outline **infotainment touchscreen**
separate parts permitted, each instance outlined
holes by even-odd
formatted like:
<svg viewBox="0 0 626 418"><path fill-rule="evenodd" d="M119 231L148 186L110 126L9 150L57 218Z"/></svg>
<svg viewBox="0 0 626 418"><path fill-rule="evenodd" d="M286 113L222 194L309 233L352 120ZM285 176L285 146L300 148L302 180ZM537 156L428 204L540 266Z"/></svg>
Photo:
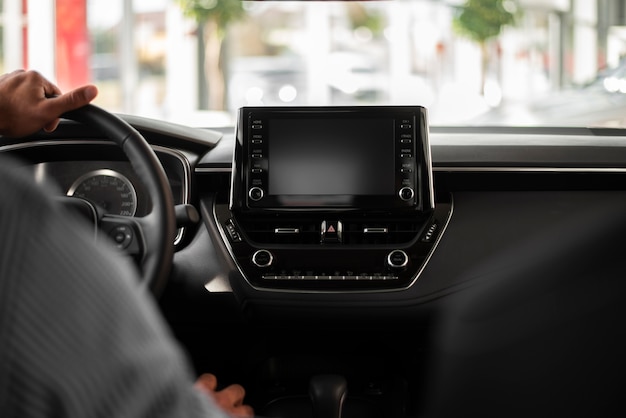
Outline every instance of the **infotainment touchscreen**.
<svg viewBox="0 0 626 418"><path fill-rule="evenodd" d="M232 208L249 211L304 209L320 210L417 209L427 210L431 206L430 161L425 108L404 106L364 107L243 107L239 111L233 169Z"/></svg>
<svg viewBox="0 0 626 418"><path fill-rule="evenodd" d="M395 159L395 147L380 138L392 138L394 131L394 119L366 119L355 117L310 119L312 118L285 118L277 117L268 121L268 155L271 166L268 166L268 194L283 198L285 204L297 204L298 196L305 196L322 198L316 204L326 205L340 202L329 197L351 196L394 195L395 179L394 173ZM287 197L294 197L292 203Z"/></svg>

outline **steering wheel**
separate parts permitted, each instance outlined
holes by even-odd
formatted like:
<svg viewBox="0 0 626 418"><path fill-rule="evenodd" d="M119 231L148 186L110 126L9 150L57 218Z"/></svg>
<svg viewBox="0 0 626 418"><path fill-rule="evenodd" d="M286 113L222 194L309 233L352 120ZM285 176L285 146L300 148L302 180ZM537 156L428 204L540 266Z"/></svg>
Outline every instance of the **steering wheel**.
<svg viewBox="0 0 626 418"><path fill-rule="evenodd" d="M144 184L151 200L152 206L149 213L142 217L129 217L105 214L99 215L97 221L98 231L111 237L119 249L135 258L141 275L141 285L149 288L155 296L160 295L168 278L173 260L176 227L175 208L172 192L164 169L152 148L141 134L124 120L94 105L89 104L76 110L65 113L60 117L78 122L95 129L104 134L122 149L139 178Z"/></svg>

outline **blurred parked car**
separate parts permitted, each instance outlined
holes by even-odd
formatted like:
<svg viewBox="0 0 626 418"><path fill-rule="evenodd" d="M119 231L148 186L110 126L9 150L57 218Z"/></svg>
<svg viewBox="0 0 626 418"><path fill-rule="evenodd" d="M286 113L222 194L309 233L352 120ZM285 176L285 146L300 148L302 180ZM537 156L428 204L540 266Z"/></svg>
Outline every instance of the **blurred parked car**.
<svg viewBox="0 0 626 418"><path fill-rule="evenodd" d="M476 125L515 125L538 126L618 127L626 125L626 62L622 61L619 66L600 72L595 80L587 84L554 92L545 93L527 102L519 102L505 101L498 107L492 109L478 116L469 122Z"/></svg>

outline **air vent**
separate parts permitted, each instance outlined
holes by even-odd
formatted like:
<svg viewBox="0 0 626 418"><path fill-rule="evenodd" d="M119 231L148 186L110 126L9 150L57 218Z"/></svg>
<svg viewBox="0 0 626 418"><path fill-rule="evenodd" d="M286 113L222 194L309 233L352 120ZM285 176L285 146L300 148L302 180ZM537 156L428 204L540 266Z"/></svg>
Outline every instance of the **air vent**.
<svg viewBox="0 0 626 418"><path fill-rule="evenodd" d="M315 245L321 244L321 234L322 222L332 219L341 221L342 228L341 235L341 244L348 245L382 245L401 244L411 242L420 235L424 227L424 220L415 218L401 219L350 217L335 215L327 218L322 217L313 219L306 217L293 217L281 218L277 217L265 218L256 217L243 220L238 219L239 225L249 240L260 244L271 245L290 244Z"/></svg>
<svg viewBox="0 0 626 418"><path fill-rule="evenodd" d="M292 220L280 221L276 219L264 220L257 219L240 223L244 232L250 240L260 244L318 244L320 241L320 227L316 222L299 220Z"/></svg>
<svg viewBox="0 0 626 418"><path fill-rule="evenodd" d="M419 222L412 220L400 220L402 221L384 222L374 222L370 221L364 222L344 223L344 242L350 244L382 244L400 244L410 242L419 235L423 228L423 222Z"/></svg>

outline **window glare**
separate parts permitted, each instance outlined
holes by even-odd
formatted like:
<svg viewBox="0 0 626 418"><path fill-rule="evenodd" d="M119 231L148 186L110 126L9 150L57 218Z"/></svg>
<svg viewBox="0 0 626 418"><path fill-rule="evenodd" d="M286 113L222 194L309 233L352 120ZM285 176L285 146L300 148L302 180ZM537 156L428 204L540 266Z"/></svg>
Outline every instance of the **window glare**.
<svg viewBox="0 0 626 418"><path fill-rule="evenodd" d="M267 1L239 2L243 13L223 27L204 20L200 23L183 13L178 0L0 0L0 65L3 73L18 68L32 68L55 80L64 91L84 82L95 83L101 91L96 103L112 111L170 120L195 126L231 125L237 108L247 105L360 105L381 104L422 105L428 108L431 123L445 125L484 124L546 124L553 123L622 126L625 118L614 111L612 117L581 119L571 103L600 104L601 100L626 103L623 55L626 51L625 13L622 3L593 0L583 2L512 0L502 2L502 9L516 18L514 23L502 27L500 33L481 44L457 30L458 6L466 2L421 0L345 2ZM239 3L235 0L219 0L218 5Z"/></svg>

